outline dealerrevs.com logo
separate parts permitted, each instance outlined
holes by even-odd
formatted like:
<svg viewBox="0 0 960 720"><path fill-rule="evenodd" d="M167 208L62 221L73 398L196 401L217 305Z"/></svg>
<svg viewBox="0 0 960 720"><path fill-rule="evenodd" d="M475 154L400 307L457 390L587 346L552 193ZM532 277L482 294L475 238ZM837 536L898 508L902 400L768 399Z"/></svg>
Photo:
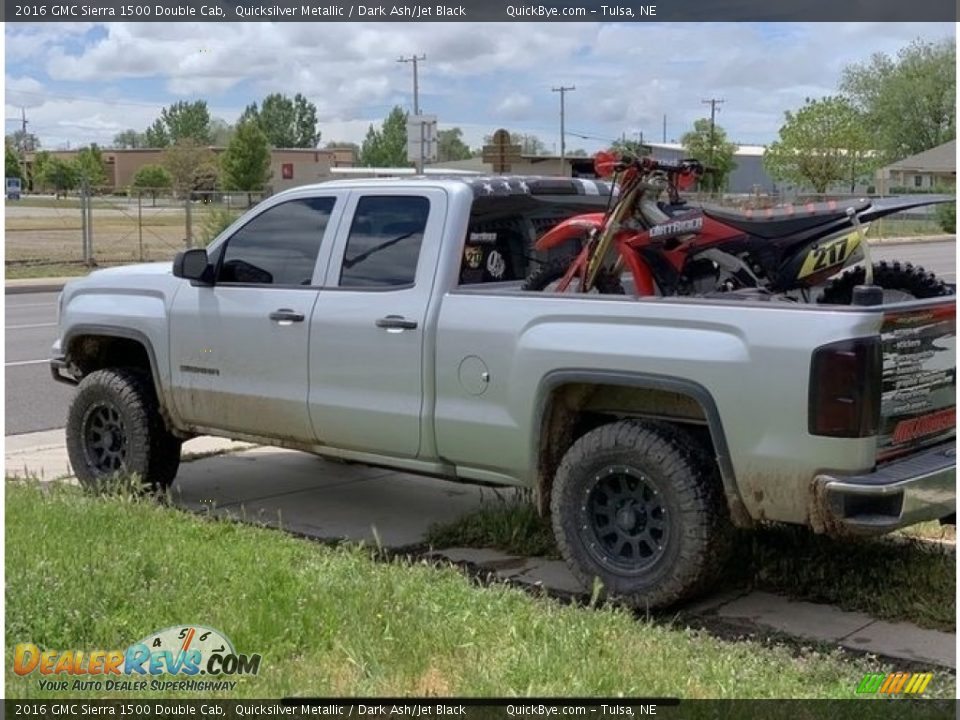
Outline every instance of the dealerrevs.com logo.
<svg viewBox="0 0 960 720"><path fill-rule="evenodd" d="M106 691L181 690L213 691L234 689L238 682L229 678L258 674L262 655L237 653L229 639L217 630L199 625L170 627L151 634L123 650L43 650L31 642L15 645L13 669L17 676L38 675L41 689L67 691L84 690Z"/></svg>

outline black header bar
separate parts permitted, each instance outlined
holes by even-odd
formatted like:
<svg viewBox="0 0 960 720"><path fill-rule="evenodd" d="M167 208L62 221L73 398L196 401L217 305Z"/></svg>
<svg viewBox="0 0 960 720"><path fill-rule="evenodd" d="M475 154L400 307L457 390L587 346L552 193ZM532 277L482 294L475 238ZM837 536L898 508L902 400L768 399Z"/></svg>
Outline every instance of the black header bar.
<svg viewBox="0 0 960 720"><path fill-rule="evenodd" d="M548 0L445 0L441 2L398 0L360 2L339 0L263 0L259 2L237 2L229 0L37 0L4 0L4 16L0 19L11 22L116 21L271 22L355 22L359 21L432 22L465 21L478 22L625 22L690 21L847 21L902 22L931 21L957 22L957 3L953 0L779 0L649 0L645 2L604 0L574 0L560 3Z"/></svg>
<svg viewBox="0 0 960 720"><path fill-rule="evenodd" d="M102 717L128 718L132 720L215 718L219 720L282 718L332 720L645 720L649 718L675 720L737 720L741 718L761 718L768 720L953 720L958 704L953 700L912 700L892 698L887 701L867 700L747 700L679 701L675 699L601 698L508 698L487 699L465 698L350 698L255 700L204 699L199 692L195 697L181 700L159 700L134 696L121 700L72 699L4 700L6 718L71 720L75 718Z"/></svg>

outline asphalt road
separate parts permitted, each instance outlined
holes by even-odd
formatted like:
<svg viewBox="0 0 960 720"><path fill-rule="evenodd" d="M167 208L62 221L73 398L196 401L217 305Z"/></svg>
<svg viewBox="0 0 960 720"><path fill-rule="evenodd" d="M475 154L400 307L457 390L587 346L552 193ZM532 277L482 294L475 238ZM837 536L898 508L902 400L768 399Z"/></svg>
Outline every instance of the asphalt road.
<svg viewBox="0 0 960 720"><path fill-rule="evenodd" d="M12 435L64 427L68 405L74 391L72 387L54 382L51 378L47 362L50 348L57 336L56 319L56 305L57 293L6 295L6 435ZM956 283L956 242L945 242L874 246L874 260L895 259L910 261L936 273L948 282Z"/></svg>

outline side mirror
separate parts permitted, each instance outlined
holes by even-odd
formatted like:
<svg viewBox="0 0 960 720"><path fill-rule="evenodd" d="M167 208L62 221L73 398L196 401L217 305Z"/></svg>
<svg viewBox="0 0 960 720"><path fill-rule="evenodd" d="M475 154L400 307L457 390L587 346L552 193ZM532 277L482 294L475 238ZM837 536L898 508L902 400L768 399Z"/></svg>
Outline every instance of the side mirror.
<svg viewBox="0 0 960 720"><path fill-rule="evenodd" d="M208 257L204 248L186 250L177 254L173 263L173 276L188 279L202 285L213 285L213 269L210 265Z"/></svg>

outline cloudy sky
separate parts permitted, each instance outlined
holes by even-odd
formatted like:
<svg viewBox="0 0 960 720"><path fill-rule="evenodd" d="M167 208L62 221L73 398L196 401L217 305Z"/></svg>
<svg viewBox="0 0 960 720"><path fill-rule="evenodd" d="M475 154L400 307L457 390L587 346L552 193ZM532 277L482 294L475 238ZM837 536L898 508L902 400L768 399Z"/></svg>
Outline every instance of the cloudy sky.
<svg viewBox="0 0 960 720"><path fill-rule="evenodd" d="M893 53L916 38L931 40L955 36L954 24L806 24L642 23L628 24L510 23L506 24L252 23L153 23L5 24L5 113L7 133L17 128L22 107L45 148L109 143L116 133L130 127L141 131L154 120L162 106L180 100L207 99L213 116L233 123L245 106L271 92L303 93L318 107L322 140L361 140L370 122L379 122L395 103L412 108L411 66L395 62L400 55L427 54L421 69L421 108L438 116L441 127L459 126L474 147L497 126L537 134L552 148L559 149L559 98L551 86L577 86L567 97L568 148L598 149L623 133L661 141L663 117L666 113L668 141L677 138L709 110L702 99L723 98L718 120L735 142L760 145L775 138L785 110L834 91L842 68L879 52Z"/></svg>

